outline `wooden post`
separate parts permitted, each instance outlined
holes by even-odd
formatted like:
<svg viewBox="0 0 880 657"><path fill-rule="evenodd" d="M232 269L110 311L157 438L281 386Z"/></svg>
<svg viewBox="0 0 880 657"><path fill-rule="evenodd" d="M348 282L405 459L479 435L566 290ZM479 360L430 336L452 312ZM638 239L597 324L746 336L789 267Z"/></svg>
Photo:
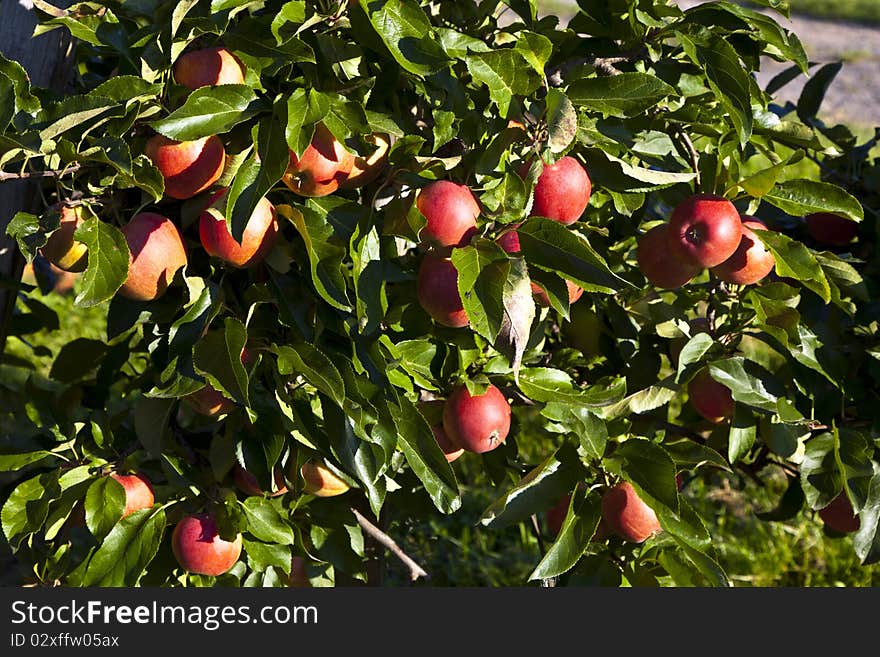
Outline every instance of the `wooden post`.
<svg viewBox="0 0 880 657"><path fill-rule="evenodd" d="M0 5L0 51L6 58L18 61L28 73L32 85L47 88L63 89L68 74L64 65L70 42L69 33L66 29L57 29L36 38L31 37L37 23L31 0L1 0ZM39 185L40 181L21 180L0 182L0 276L19 281L25 263L14 241L5 236L10 219L19 211L40 211L35 185ZM0 287L0 361L5 347L8 325L15 303L18 290ZM52 4L59 7L69 6L73 0L53 0Z"/></svg>

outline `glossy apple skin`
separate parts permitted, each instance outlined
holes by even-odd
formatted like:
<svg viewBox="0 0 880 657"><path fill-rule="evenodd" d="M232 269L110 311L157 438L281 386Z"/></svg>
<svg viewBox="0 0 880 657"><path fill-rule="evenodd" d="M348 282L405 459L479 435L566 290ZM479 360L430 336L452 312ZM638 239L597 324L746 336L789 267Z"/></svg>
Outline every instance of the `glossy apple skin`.
<svg viewBox="0 0 880 657"><path fill-rule="evenodd" d="M187 255L185 246L179 231L172 221L159 214L144 212L135 216L121 229L124 235L130 251L130 260L128 277L119 290L120 295L134 300L149 301L157 299L163 295L178 270L187 266Z"/></svg>
<svg viewBox="0 0 880 657"><path fill-rule="evenodd" d="M339 188L347 190L363 187L376 179L387 166L387 157L390 146L390 135L377 133L364 138L367 142L372 144L375 148L368 156L355 155L351 170L339 184Z"/></svg>
<svg viewBox="0 0 880 657"><path fill-rule="evenodd" d="M180 520L175 527L172 534L172 551L180 566L189 573L213 576L219 576L230 570L238 560L242 550L242 537L239 533L232 542L220 538L215 520L208 514L188 515Z"/></svg>
<svg viewBox="0 0 880 657"><path fill-rule="evenodd" d="M642 273L653 286L663 289L676 289L688 283L701 271L702 267L672 255L669 246L669 224L661 224L650 229L638 239L636 254L638 267Z"/></svg>
<svg viewBox="0 0 880 657"><path fill-rule="evenodd" d="M445 432L441 424L432 427L433 434L439 446L443 452L448 462L453 462L462 456L465 450L453 442Z"/></svg>
<svg viewBox="0 0 880 657"><path fill-rule="evenodd" d="M276 467L274 474L274 478L276 486L276 490L271 492L265 491L261 488L257 479L253 474L241 466L237 464L233 467L233 482L241 491L250 496L262 496L277 497L286 493L288 489L281 469Z"/></svg>
<svg viewBox="0 0 880 657"><path fill-rule="evenodd" d="M229 230L223 213L217 206L226 194L228 189L221 189L213 195L208 208L200 215L199 230L200 240L205 251L210 255L218 258L235 268L250 268L262 262L271 250L277 240L279 229L276 212L272 203L264 196L260 199L246 225L240 245L233 237Z"/></svg>
<svg viewBox="0 0 880 657"><path fill-rule="evenodd" d="M744 216L742 223L742 238L739 246L732 256L722 263L711 270L719 279L728 283L743 285L749 285L754 284L762 280L772 272L775 266L775 258L751 229L767 230L766 224L750 216Z"/></svg>
<svg viewBox="0 0 880 657"><path fill-rule="evenodd" d="M805 217L806 226L809 234L814 240L822 244L841 247L847 245L856 237L858 230L858 224L851 220L832 213L823 212L810 214Z"/></svg>
<svg viewBox="0 0 880 657"><path fill-rule="evenodd" d="M698 193L682 202L674 209L669 224L668 242L673 256L700 267L710 268L719 265L732 256L739 246L742 235L742 222L735 206L729 201L719 196Z"/></svg>
<svg viewBox="0 0 880 657"><path fill-rule="evenodd" d="M126 503L122 516L124 518L139 510L151 508L155 503L154 490L150 481L144 474L132 474L126 475L114 473L109 475L125 488Z"/></svg>
<svg viewBox="0 0 880 657"><path fill-rule="evenodd" d="M824 524L833 530L842 533L851 533L857 531L860 527L860 519L855 513L849 500L845 493L841 492L831 503L819 511L818 514Z"/></svg>
<svg viewBox="0 0 880 657"><path fill-rule="evenodd" d="M426 224L419 235L425 243L440 247L466 246L477 231L476 220L480 213L480 207L472 192L467 186L444 180L431 182L419 191L416 200L417 207L426 220Z"/></svg>
<svg viewBox="0 0 880 657"><path fill-rule="evenodd" d="M709 421L718 424L732 417L735 409L735 402L729 389L712 378L708 369L703 369L689 382L687 388L691 405L697 413Z"/></svg>
<svg viewBox="0 0 880 657"><path fill-rule="evenodd" d="M631 483L623 481L608 489L603 495L601 503L602 517L608 528L626 541L637 543L641 543L661 529L660 524L654 511L640 499Z"/></svg>
<svg viewBox="0 0 880 657"><path fill-rule="evenodd" d="M495 449L503 443L509 432L511 420L511 408L505 397L496 386L490 385L483 395L472 396L465 385L461 384L454 389L447 399L443 409L443 429L451 440L467 451L475 453L484 453Z"/></svg>
<svg viewBox="0 0 880 657"><path fill-rule="evenodd" d="M511 254L515 254L520 253L521 249L518 233L514 227L505 231L499 235L496 241L505 251ZM551 303L548 294L542 286L535 282L531 282L531 290L536 303L543 307L550 307ZM568 294L569 304L575 303L583 294L584 290L578 285L568 280L565 280Z"/></svg>
<svg viewBox="0 0 880 657"><path fill-rule="evenodd" d="M566 156L551 165L545 165L536 183L531 216L539 216L555 220L564 225L572 225L582 216L588 205L592 190L591 180L583 166L574 157ZM524 178L528 171L528 164L520 168L520 176Z"/></svg>
<svg viewBox="0 0 880 657"><path fill-rule="evenodd" d="M356 157L341 144L324 124L318 123L315 128L310 144L299 158L291 149L289 156L289 165L282 179L289 188L299 195L307 197L322 197L334 193L352 170Z"/></svg>
<svg viewBox="0 0 880 657"><path fill-rule="evenodd" d="M188 199L211 187L221 177L225 165L226 155L223 143L219 137L215 135L192 141L174 141L162 135L155 135L148 140L145 147L145 153L162 174L165 182L165 196L182 201Z"/></svg>
<svg viewBox="0 0 880 657"><path fill-rule="evenodd" d="M460 328L468 325L469 321L457 287L458 273L450 259L442 257L436 254L429 253L424 256L417 275L417 298L422 308L439 324L453 328Z"/></svg>
<svg viewBox="0 0 880 657"><path fill-rule="evenodd" d="M340 495L348 491L350 488L347 483L340 478L324 465L314 460L309 460L301 466L300 473L304 481L304 491L308 494L320 497L328 497Z"/></svg>
<svg viewBox="0 0 880 657"><path fill-rule="evenodd" d="M73 206L59 205L54 208L60 212L60 225L48 238L46 243L40 250L41 255L58 268L64 271L78 273L85 270L88 262L88 249L86 245L74 239L74 233L84 220L84 208L80 206Z"/></svg>
<svg viewBox="0 0 880 657"><path fill-rule="evenodd" d="M173 67L174 78L177 83L192 90L205 86L211 86L227 84L243 84L245 79L245 71L244 66L237 56L225 47L217 46L192 51L185 53L178 58Z"/></svg>

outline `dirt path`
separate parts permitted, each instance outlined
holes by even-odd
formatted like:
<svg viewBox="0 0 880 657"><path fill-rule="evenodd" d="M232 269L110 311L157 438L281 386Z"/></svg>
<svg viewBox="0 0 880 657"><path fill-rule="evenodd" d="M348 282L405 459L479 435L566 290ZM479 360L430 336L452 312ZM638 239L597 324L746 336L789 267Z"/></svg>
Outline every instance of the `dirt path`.
<svg viewBox="0 0 880 657"><path fill-rule="evenodd" d="M820 113L826 122L845 122L862 126L880 126L880 25L873 26L796 16L790 22L778 14L771 13L785 28L795 32L803 43L811 62L822 63L844 60L844 65L828 92ZM796 101L807 78L802 75L779 91L777 96L781 102L789 100ZM758 75L758 81L763 86L785 67L768 58ZM573 1L571 10L556 10L564 25L576 12ZM700 4L701 0L679 0L679 6L686 8Z"/></svg>

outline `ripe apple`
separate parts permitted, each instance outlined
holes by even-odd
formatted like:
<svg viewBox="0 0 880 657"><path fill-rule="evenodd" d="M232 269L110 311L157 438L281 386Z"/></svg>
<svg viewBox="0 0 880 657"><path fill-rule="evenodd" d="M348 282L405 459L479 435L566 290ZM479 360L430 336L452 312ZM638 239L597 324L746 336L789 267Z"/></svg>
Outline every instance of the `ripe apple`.
<svg viewBox="0 0 880 657"><path fill-rule="evenodd" d="M329 497L343 494L349 490L350 486L323 464L314 460L309 460L301 466L300 473L304 481L304 491L308 494L320 497Z"/></svg>
<svg viewBox="0 0 880 657"><path fill-rule="evenodd" d="M649 282L656 287L664 289L671 289L678 288L686 284L700 272L702 267L671 254L669 244L670 228L669 224L661 224L650 229L638 239L636 254L638 267Z"/></svg>
<svg viewBox="0 0 880 657"><path fill-rule="evenodd" d="M207 189L219 179L224 169L226 157L223 143L219 137L215 135L192 141L175 141L158 134L148 140L145 147L145 153L162 174L165 184L165 195L178 200L188 199Z"/></svg>
<svg viewBox="0 0 880 657"><path fill-rule="evenodd" d="M687 389L691 405L701 416L713 423L720 423L733 416L735 406L735 402L729 389L712 378L708 369L704 368L688 383Z"/></svg>
<svg viewBox="0 0 880 657"><path fill-rule="evenodd" d="M831 529L840 533L851 533L857 531L860 527L860 519L854 512L853 508L845 492L841 492L831 503L819 511L818 514L825 525Z"/></svg>
<svg viewBox="0 0 880 657"><path fill-rule="evenodd" d="M562 322L561 333L565 341L581 351L584 357L588 359L600 354L600 338L602 330L601 321L588 302L581 302L571 305L569 313L569 320Z"/></svg>
<svg viewBox="0 0 880 657"><path fill-rule="evenodd" d="M177 523L172 534L172 551L177 561L184 570L190 573L212 576L219 576L230 570L239 558L242 547L242 537L239 533L233 541L227 541L220 537L215 519L209 514L203 513L186 516Z"/></svg>
<svg viewBox="0 0 880 657"><path fill-rule="evenodd" d="M144 212L136 215L121 229L124 235L130 251L129 273L126 280L119 290L120 295L134 300L149 301L157 299L163 295L179 269L187 267L187 253L182 237L174 223L166 217L155 213Z"/></svg>
<svg viewBox="0 0 880 657"><path fill-rule="evenodd" d="M466 246L477 231L476 220L480 213L480 207L472 192L467 186L444 180L440 180L428 184L417 193L416 206L427 221L420 234L420 238L427 243L441 247Z"/></svg>
<svg viewBox="0 0 880 657"><path fill-rule="evenodd" d="M469 321L462 302L457 285L458 279L458 273L450 258L446 258L434 253L427 253L420 266L417 277L417 299L424 310L438 323L451 328L460 328L468 325Z"/></svg>
<svg viewBox="0 0 880 657"><path fill-rule="evenodd" d="M555 536L559 534L564 523L565 518L567 514L571 498L570 494L562 497L554 506L547 510L546 515L547 524L549 531Z"/></svg>
<svg viewBox="0 0 880 657"><path fill-rule="evenodd" d="M275 209L265 196L261 198L248 221L243 234L241 243L237 242L229 231L223 211L218 207L228 190L224 188L215 193L210 200L209 207L202 212L199 221L199 233L201 242L206 252L210 255L216 257L237 268L246 268L259 264L271 250L277 239L279 228Z"/></svg>
<svg viewBox="0 0 880 657"><path fill-rule="evenodd" d="M545 165L536 183L531 215L553 219L565 225L572 225L582 216L589 202L592 190L591 181L585 169L574 157L566 156L551 165ZM524 179L527 174L529 165L525 164L520 169L520 174Z"/></svg>
<svg viewBox="0 0 880 657"><path fill-rule="evenodd" d="M60 225L48 238L46 243L40 250L40 254L47 260L58 268L67 272L81 272L85 270L88 261L86 245L74 239L73 234L85 219L83 206L70 206L62 204L56 204L52 209L60 212Z"/></svg>
<svg viewBox="0 0 880 657"><path fill-rule="evenodd" d="M747 285L757 283L768 275L775 268L775 259L773 255L763 244L751 229L767 230L766 224L755 218L747 215L742 217L742 238L739 246L732 256L722 263L710 270L721 280L732 284Z"/></svg>
<svg viewBox="0 0 880 657"><path fill-rule="evenodd" d="M707 194L697 194L680 203L673 211L669 224L668 242L672 257L680 259L693 265L709 268L719 265L732 256L739 246L742 235L742 222L735 206L723 197Z"/></svg>
<svg viewBox="0 0 880 657"><path fill-rule="evenodd" d="M225 47L217 46L192 51L185 53L178 58L173 67L174 80L179 84L194 90L201 87L228 84L244 84L245 68L240 59Z"/></svg>
<svg viewBox="0 0 880 657"><path fill-rule="evenodd" d="M442 426L451 441L468 451L476 453L485 453L498 447L507 438L511 421L511 408L503 393L495 386L490 384L483 395L472 396L464 384L460 384L449 395L444 406Z"/></svg>
<svg viewBox="0 0 880 657"><path fill-rule="evenodd" d="M265 491L261 488L257 479L253 474L241 466L237 464L233 467L233 482L241 491L250 496L263 496L268 494L270 498L284 495L288 491L284 477L283 472L280 467L276 467L274 471L274 479L277 489L274 491Z"/></svg>
<svg viewBox="0 0 880 657"><path fill-rule="evenodd" d="M819 243L835 246L846 246L857 236L858 224L851 220L829 212L812 213L805 217L807 230L810 236Z"/></svg>
<svg viewBox="0 0 880 657"><path fill-rule="evenodd" d="M297 588L302 588L313 587L306 571L306 563L304 558L297 555L293 555L291 561L291 568L289 578L289 586Z"/></svg>
<svg viewBox="0 0 880 657"><path fill-rule="evenodd" d="M445 456L447 461L451 463L463 455L465 450L453 442L444 430L442 424L431 427L437 442Z"/></svg>
<svg viewBox="0 0 880 657"><path fill-rule="evenodd" d="M363 138L376 148L367 156L355 155L351 170L339 184L339 189L353 189L363 187L376 179L386 166L388 153L390 146L390 136L386 134L376 133Z"/></svg>
<svg viewBox="0 0 880 657"><path fill-rule="evenodd" d="M291 149L288 169L281 180L296 194L307 197L322 197L334 193L352 170L356 157L341 144L329 129L323 123L317 123L311 142L299 158Z"/></svg>
<svg viewBox="0 0 880 657"><path fill-rule="evenodd" d="M521 249L517 231L515 227L504 231L495 241L507 252L513 254L519 253ZM536 303L543 307L550 307L551 303L548 294L542 286L534 282L531 282L531 290ZM565 280L568 294L569 304L575 303L583 294L584 289L571 281Z"/></svg>
<svg viewBox="0 0 880 657"><path fill-rule="evenodd" d="M115 473L109 475L124 487L126 503L122 516L124 518L139 510L152 508L155 501L153 488L151 483L145 475L141 474L132 474L126 475Z"/></svg>
<svg viewBox="0 0 880 657"><path fill-rule="evenodd" d="M634 488L629 482L623 481L606 490L601 501L602 517L609 529L627 541L641 543L662 528L655 513L638 495Z"/></svg>

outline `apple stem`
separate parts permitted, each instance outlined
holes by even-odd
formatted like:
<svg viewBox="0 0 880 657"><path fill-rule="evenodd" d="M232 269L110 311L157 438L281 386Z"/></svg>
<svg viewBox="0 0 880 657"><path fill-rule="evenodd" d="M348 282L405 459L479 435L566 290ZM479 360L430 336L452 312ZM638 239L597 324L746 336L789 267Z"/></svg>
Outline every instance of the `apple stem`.
<svg viewBox="0 0 880 657"><path fill-rule="evenodd" d="M420 577L430 578L429 574L401 549L392 538L385 533L360 513L357 509L350 508L355 517L360 527L373 538L388 549L404 564L409 568L411 581L415 581Z"/></svg>

